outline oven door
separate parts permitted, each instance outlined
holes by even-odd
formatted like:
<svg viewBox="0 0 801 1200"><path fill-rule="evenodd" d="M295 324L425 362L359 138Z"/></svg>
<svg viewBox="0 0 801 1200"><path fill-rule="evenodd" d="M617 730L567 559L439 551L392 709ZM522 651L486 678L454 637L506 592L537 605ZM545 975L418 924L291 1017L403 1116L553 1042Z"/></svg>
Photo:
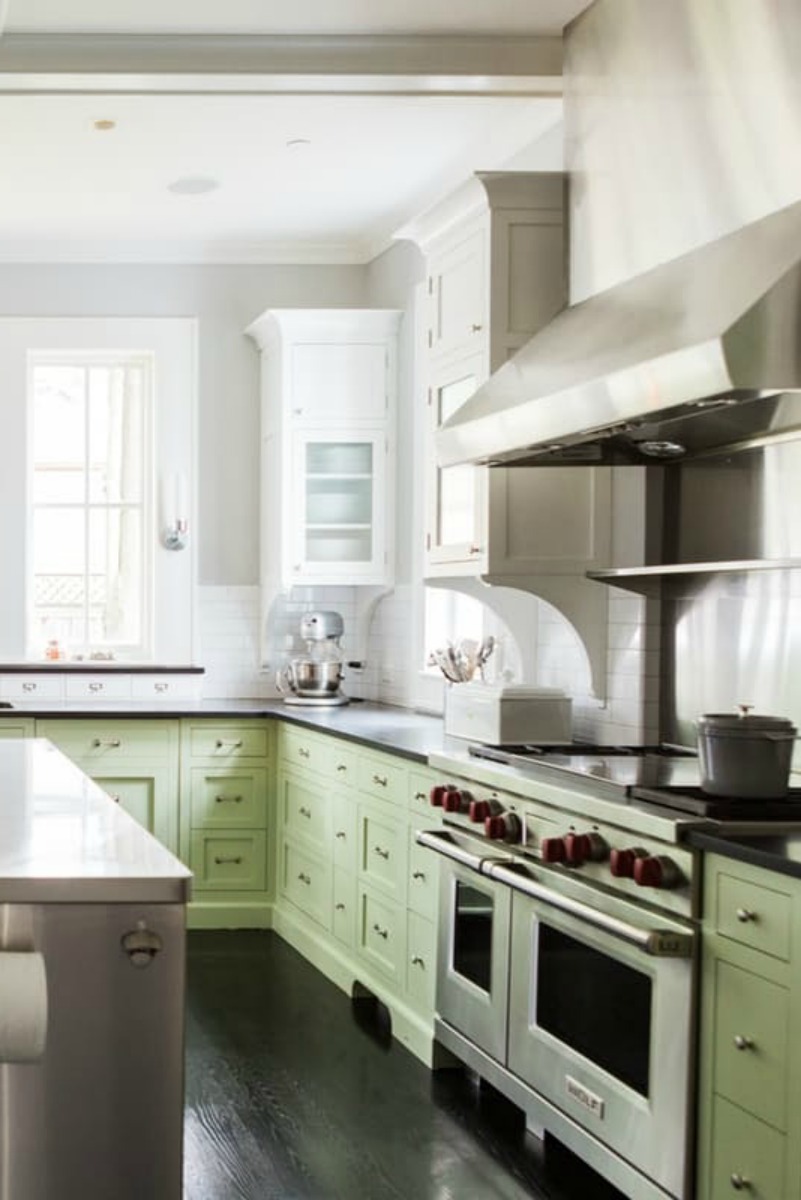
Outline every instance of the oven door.
<svg viewBox="0 0 801 1200"><path fill-rule="evenodd" d="M594 894L582 901L581 891L548 897L548 886L534 884L537 897L520 890L518 876L513 900L508 1067L539 1093L674 1196L687 1195L694 998L695 939L693 929L612 897Z"/></svg>
<svg viewBox="0 0 801 1200"><path fill-rule="evenodd" d="M494 882L480 872L486 859L471 849L469 841L442 830L420 833L416 839L441 855L436 1008L439 1017L499 1062L505 1062L507 1035L509 984L508 970L511 918L511 892L505 885Z"/></svg>

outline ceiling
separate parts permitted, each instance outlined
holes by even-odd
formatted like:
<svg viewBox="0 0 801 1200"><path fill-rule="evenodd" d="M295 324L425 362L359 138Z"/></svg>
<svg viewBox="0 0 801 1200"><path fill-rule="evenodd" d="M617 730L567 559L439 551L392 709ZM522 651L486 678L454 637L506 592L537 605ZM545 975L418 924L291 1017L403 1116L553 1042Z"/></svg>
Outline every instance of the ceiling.
<svg viewBox="0 0 801 1200"><path fill-rule="evenodd" d="M552 170L561 166L561 29L588 0L505 0L307 0L294 6L259 0L193 0L118 0L112 5L102 0L9 0L0 48L0 261L366 262L390 244L395 231L468 179L474 170L511 166ZM213 182L212 191L174 191L169 185L192 189L198 180Z"/></svg>

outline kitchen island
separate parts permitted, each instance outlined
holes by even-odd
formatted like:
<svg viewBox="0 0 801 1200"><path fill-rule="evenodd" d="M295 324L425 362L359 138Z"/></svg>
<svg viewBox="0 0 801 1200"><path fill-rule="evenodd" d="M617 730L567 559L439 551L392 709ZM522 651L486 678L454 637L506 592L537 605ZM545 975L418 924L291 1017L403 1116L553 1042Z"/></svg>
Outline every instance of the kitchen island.
<svg viewBox="0 0 801 1200"><path fill-rule="evenodd" d="M46 741L7 739L0 743L0 1144L4 1195L32 1200L84 1200L90 1196L113 1196L125 1200L150 1196L175 1200L181 1195L182 1143L185 918L191 873L60 752Z"/></svg>

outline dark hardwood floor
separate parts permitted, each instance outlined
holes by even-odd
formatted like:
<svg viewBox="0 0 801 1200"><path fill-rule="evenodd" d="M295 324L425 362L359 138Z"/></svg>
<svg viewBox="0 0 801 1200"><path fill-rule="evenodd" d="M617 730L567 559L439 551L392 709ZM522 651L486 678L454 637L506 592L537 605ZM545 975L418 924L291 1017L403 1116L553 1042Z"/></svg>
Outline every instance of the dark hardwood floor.
<svg viewBox="0 0 801 1200"><path fill-rule="evenodd" d="M619 1196L553 1145L544 1154L541 1142L526 1134L519 1112L465 1071L430 1072L402 1047L381 1035L386 1032L275 934L258 932L192 932L188 940L187 1061L185 1140L185 1200L531 1200L597 1200Z"/></svg>

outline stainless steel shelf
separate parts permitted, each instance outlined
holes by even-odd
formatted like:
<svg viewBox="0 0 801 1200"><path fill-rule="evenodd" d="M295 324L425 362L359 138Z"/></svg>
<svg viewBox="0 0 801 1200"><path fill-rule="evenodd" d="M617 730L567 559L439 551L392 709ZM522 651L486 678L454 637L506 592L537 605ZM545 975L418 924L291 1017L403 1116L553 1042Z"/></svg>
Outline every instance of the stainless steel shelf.
<svg viewBox="0 0 801 1200"><path fill-rule="evenodd" d="M778 559L759 559L665 564L630 568L619 568L587 572L588 578L625 589L652 595L657 594L663 579L677 576L720 573L749 573L757 571L801 569L801 558L793 557Z"/></svg>

